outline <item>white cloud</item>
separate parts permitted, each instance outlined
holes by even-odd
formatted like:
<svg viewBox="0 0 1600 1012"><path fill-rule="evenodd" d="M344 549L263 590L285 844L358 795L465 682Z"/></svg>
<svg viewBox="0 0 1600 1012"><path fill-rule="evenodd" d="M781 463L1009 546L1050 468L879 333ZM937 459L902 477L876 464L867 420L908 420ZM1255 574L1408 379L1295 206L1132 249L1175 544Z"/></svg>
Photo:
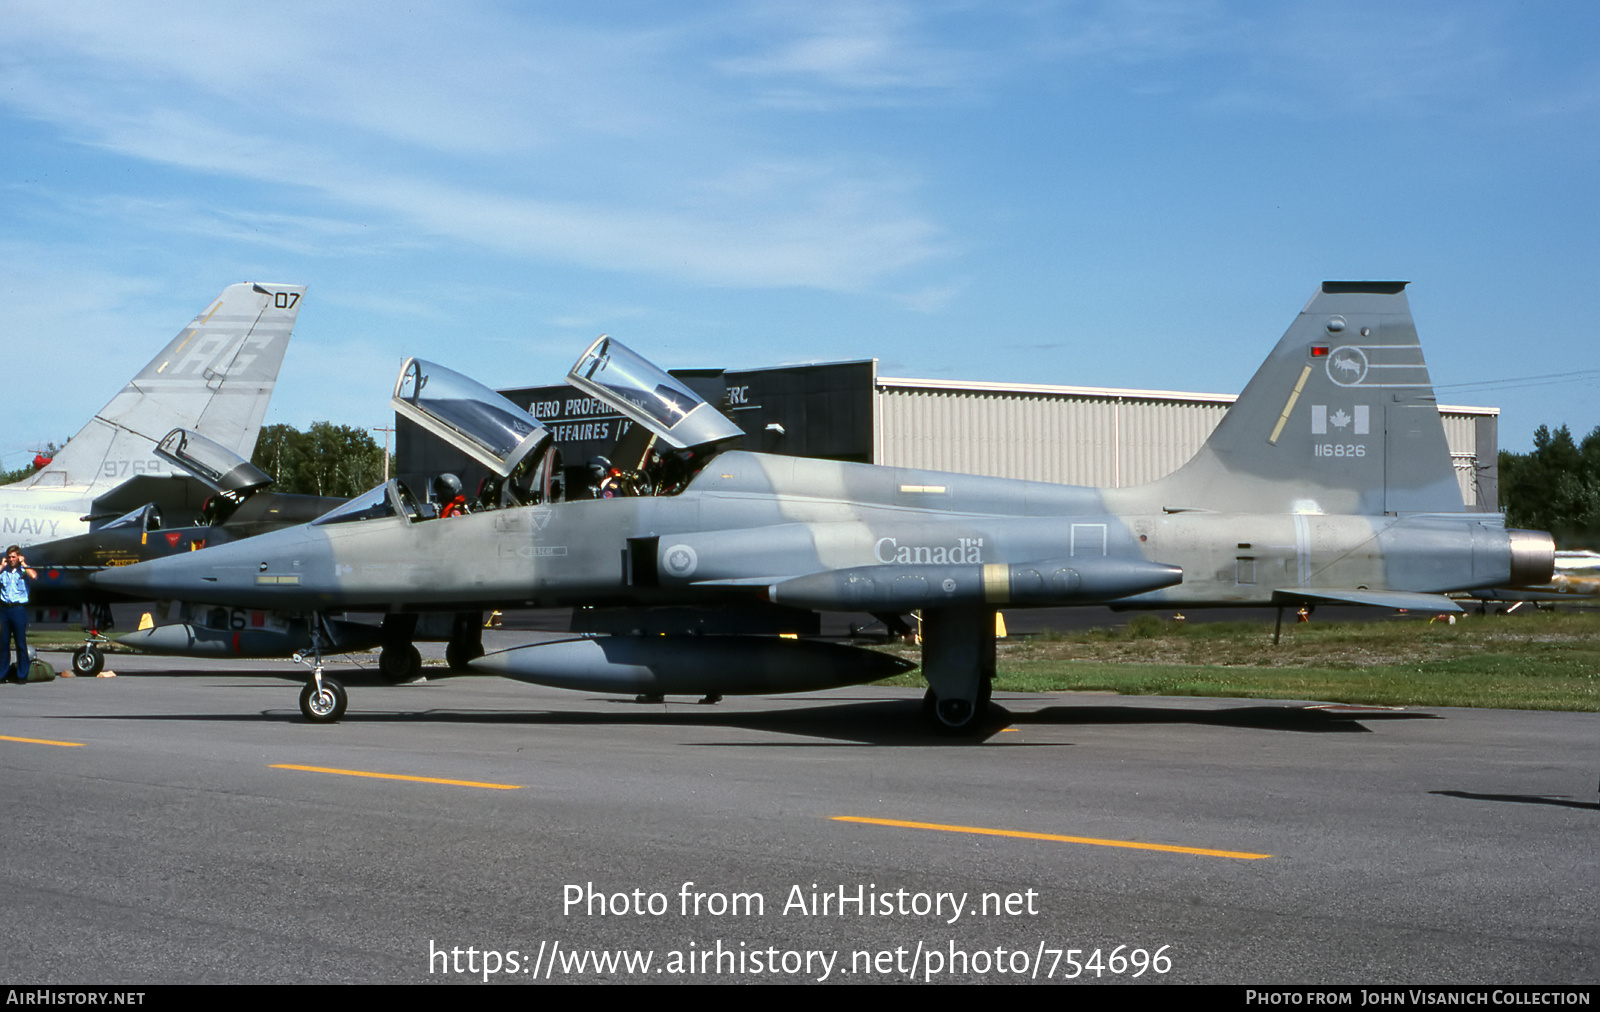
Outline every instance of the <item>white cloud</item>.
<svg viewBox="0 0 1600 1012"><path fill-rule="evenodd" d="M107 402L217 291L195 292L187 315L164 315L156 306L160 282L107 270L85 269L73 265L75 249L0 239L0 261L8 266L0 275L0 298L8 308L0 318L0 348L5 348L5 383L23 396L0 398L0 468L21 466L17 455L50 441L63 442L86 424L91 413Z"/></svg>
<svg viewBox="0 0 1600 1012"><path fill-rule="evenodd" d="M694 41L681 32L578 27L478 10L469 18L364 7L275 7L269 17L205 4L115 7L94 18L68 8L23 3L11 41L0 100L82 142L134 159L191 172L282 188L253 222L213 210L207 228L308 250L367 229L439 236L516 255L726 286L804 286L857 291L939 255L938 232L892 167L782 152L789 141L763 136L723 97L696 91L691 79L661 66L669 55L681 65ZM325 211L303 216L301 197L313 195Z"/></svg>
<svg viewBox="0 0 1600 1012"><path fill-rule="evenodd" d="M945 308L958 298L967 287L967 282L962 282L930 287L894 295L893 300L908 309L924 314L935 313Z"/></svg>
<svg viewBox="0 0 1600 1012"><path fill-rule="evenodd" d="M939 7L878 0L838 0L825 3L775 3L756 6L750 16L748 45L757 52L718 60L716 66L727 74L764 80L764 98L784 104L809 104L824 108L842 101L898 101L907 91L942 90L963 86L986 74L974 52L936 42L926 29L926 15L940 13ZM765 42L773 34L781 36L774 44Z"/></svg>

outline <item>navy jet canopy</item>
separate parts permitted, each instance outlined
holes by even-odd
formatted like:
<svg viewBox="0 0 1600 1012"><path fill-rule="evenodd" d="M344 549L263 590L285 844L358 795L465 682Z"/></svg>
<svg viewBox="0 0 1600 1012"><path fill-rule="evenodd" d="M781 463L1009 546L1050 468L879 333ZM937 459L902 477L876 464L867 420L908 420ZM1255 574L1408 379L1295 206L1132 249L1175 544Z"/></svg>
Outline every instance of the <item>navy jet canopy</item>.
<svg viewBox="0 0 1600 1012"><path fill-rule="evenodd" d="M169 432L155 448L155 453L186 471L217 493L243 496L271 484L272 477L229 448L194 431L180 427Z"/></svg>

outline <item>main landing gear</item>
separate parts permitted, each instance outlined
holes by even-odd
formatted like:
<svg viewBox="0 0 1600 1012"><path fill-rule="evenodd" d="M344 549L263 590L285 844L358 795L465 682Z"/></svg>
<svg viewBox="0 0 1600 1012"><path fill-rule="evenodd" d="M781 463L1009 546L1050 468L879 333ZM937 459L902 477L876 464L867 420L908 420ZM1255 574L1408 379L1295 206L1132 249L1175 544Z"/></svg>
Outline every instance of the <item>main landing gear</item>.
<svg viewBox="0 0 1600 1012"><path fill-rule="evenodd" d="M422 662L420 653L413 643L419 616L415 614L389 614L384 616L382 623L382 644L378 665L380 676L389 684L399 684L414 680L421 676Z"/></svg>
<svg viewBox="0 0 1600 1012"><path fill-rule="evenodd" d="M382 627L382 643L378 665L380 676L391 685L415 680L422 676L422 657L414 643L419 625L419 615L398 613L384 616ZM479 612L459 612L453 614L445 653L449 673L467 672L471 662L485 654L482 642L483 613ZM433 616L429 616L430 624L426 632L429 639L437 635L432 622Z"/></svg>
<svg viewBox="0 0 1600 1012"><path fill-rule="evenodd" d="M923 707L924 719L933 731L943 734L971 734L979 732L986 724L995 667L995 608L980 606L926 610L922 616L923 673L929 684Z"/></svg>
<svg viewBox="0 0 1600 1012"><path fill-rule="evenodd" d="M406 643L395 646L386 645L381 648L378 663L379 674L387 683L396 685L415 680L421 675L422 663L420 652L413 644Z"/></svg>
<svg viewBox="0 0 1600 1012"><path fill-rule="evenodd" d="M453 616L451 634L446 649L446 659L449 670L453 672L466 672L469 668L470 662L484 655L485 651L482 644L484 617L481 612L458 612Z"/></svg>

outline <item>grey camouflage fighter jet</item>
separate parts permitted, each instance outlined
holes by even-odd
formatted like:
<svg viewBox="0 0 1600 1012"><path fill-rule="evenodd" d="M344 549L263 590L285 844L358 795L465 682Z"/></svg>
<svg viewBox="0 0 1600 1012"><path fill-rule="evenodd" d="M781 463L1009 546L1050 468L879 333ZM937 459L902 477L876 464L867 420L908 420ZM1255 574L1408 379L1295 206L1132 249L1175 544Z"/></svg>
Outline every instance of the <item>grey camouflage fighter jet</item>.
<svg viewBox="0 0 1600 1012"><path fill-rule="evenodd" d="M394 480L307 526L96 576L123 593L318 613L379 608L395 619L412 612L516 606L594 605L628 609L651 634L586 637L520 647L480 657L472 667L535 683L624 693L779 693L869 681L897 670L901 663L874 652L770 634L804 629L817 610L921 615L927 716L942 731L981 726L995 666L995 608L1109 603L1127 607L1278 606L1332 602L1456 611L1445 592L1546 582L1552 571L1553 543L1544 533L1506 530L1500 516L1465 512L1402 282L1328 282L1320 287L1198 454L1172 475L1141 487L1099 489L751 453L728 448L740 430L675 379L608 337L594 342L567 377L569 382L635 422L589 488L570 488L550 434L526 412L465 377L415 359L405 364L394 397L396 411L468 451L493 472L472 513L442 518ZM302 711L312 721L336 720L346 705L345 690L318 668L301 694ZM668 616L687 605L731 616L722 626L674 629Z"/></svg>

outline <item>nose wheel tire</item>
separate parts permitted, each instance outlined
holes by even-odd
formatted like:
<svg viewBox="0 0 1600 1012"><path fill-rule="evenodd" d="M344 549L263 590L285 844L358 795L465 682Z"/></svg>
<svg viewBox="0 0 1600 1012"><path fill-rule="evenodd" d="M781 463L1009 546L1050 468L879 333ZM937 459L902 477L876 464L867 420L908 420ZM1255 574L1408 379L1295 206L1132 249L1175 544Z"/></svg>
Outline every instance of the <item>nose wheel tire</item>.
<svg viewBox="0 0 1600 1012"><path fill-rule="evenodd" d="M104 654L94 646L84 646L75 651L72 658L72 666L74 674L83 677L95 677L104 669Z"/></svg>
<svg viewBox="0 0 1600 1012"><path fill-rule="evenodd" d="M349 697L341 683L334 679L324 676L319 690L315 679L308 681L300 693L299 703L302 714L310 723L330 723L338 721L345 713Z"/></svg>

